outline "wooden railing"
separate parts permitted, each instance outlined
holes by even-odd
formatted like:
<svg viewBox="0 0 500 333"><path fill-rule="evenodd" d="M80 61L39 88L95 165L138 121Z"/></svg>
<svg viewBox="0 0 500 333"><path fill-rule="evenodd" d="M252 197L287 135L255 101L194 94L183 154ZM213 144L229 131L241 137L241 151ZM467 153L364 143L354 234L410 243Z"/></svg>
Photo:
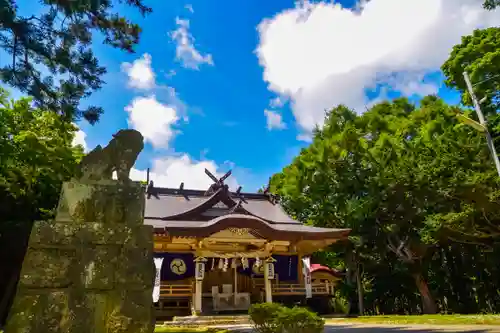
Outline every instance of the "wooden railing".
<svg viewBox="0 0 500 333"><path fill-rule="evenodd" d="M172 284L162 283L160 287L160 298L179 297L191 297L193 294L194 290L192 285L190 284Z"/></svg>
<svg viewBox="0 0 500 333"><path fill-rule="evenodd" d="M306 295L306 287L302 284L280 284L272 286L272 295ZM312 286L312 295L327 295L331 293L331 289L328 284L324 283L313 283Z"/></svg>
<svg viewBox="0 0 500 333"><path fill-rule="evenodd" d="M304 284L296 284L276 283L272 283L271 291L273 295L306 295L306 289ZM312 283L312 295L333 295L333 284L325 282L318 283ZM264 283L256 283L254 287L264 291Z"/></svg>
<svg viewBox="0 0 500 333"><path fill-rule="evenodd" d="M172 284L162 283L160 289L160 299L192 297L194 293L194 286L191 284ZM306 290L304 284L272 283L271 291L273 295L306 295ZM317 282L312 284L312 295L333 295L333 284L326 282ZM264 283L255 283L253 287L257 290L264 291Z"/></svg>

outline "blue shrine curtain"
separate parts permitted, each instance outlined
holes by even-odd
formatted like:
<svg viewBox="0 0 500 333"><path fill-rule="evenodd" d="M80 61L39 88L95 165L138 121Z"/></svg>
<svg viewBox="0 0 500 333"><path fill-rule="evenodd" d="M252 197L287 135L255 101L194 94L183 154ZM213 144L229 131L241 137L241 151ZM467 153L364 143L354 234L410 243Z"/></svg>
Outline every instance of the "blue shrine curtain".
<svg viewBox="0 0 500 333"><path fill-rule="evenodd" d="M195 271L194 254L186 253L155 253L155 257L160 257L164 258L162 265L161 276L161 281L171 281L182 280L186 278L194 277ZM274 263L275 269L275 273L278 274L280 280L285 281L298 281L298 257L295 255L290 256L284 255L273 255L272 257L277 261ZM254 268L255 259L249 258L249 267L244 270L240 263L237 268L237 272L244 275L258 277L263 277L264 262L261 258L262 265L258 268ZM218 269L220 258L208 258L204 269L207 271L214 269ZM231 270L231 258L229 261L228 270Z"/></svg>
<svg viewBox="0 0 500 333"><path fill-rule="evenodd" d="M193 254L189 253L155 253L154 258L164 258L162 265L161 274L161 281L171 281L182 280L186 278L194 277L195 271L195 267L194 258Z"/></svg>

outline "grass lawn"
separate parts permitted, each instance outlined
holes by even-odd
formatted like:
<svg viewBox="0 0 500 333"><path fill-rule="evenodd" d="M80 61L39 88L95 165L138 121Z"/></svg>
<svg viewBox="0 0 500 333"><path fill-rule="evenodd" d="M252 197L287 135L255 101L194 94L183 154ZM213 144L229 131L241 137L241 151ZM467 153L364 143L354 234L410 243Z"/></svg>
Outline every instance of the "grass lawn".
<svg viewBox="0 0 500 333"><path fill-rule="evenodd" d="M180 328L172 327L166 327L156 326L155 330L153 331L156 333L228 333L228 331L226 330L210 328L186 328L178 327Z"/></svg>
<svg viewBox="0 0 500 333"><path fill-rule="evenodd" d="M154 331L156 333L226 333L230 332L226 330L207 328L203 328L201 329L195 328L186 328L164 327L159 327L157 326ZM3 333L2 329L1 331L0 329L0 333Z"/></svg>
<svg viewBox="0 0 500 333"><path fill-rule="evenodd" d="M338 323L347 322L351 323L384 324L424 324L447 325L500 325L500 315L441 315L409 315L365 316L356 318L336 319L338 320L330 319L325 320L328 323Z"/></svg>

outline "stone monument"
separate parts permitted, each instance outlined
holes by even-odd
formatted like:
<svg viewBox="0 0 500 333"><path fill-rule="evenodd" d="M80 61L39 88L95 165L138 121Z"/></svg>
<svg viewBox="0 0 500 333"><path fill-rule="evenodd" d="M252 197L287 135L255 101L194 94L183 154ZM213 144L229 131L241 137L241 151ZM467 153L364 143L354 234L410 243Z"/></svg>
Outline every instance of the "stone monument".
<svg viewBox="0 0 500 333"><path fill-rule="evenodd" d="M154 328L152 293L154 278L153 251L153 227L143 225L143 216L145 201L144 187L139 183L130 181L128 177L130 170L143 147L143 136L135 130L120 130L106 148L98 147L82 159L77 177L63 184L55 221L35 222L22 268L16 295L5 328L5 333L65 333L69 332L102 333L152 333ZM115 170L119 180L112 180L112 174Z"/></svg>

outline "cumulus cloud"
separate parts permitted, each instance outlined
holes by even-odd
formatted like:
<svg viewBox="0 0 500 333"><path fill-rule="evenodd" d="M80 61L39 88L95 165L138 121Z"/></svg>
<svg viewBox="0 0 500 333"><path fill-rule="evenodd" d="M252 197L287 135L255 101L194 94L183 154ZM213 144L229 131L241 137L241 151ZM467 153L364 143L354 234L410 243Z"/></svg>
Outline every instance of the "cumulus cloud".
<svg viewBox="0 0 500 333"><path fill-rule="evenodd" d="M274 111L265 109L267 110L263 110L266 117L267 129L269 130L278 129L276 130L285 129L286 125L283 121L282 116L278 113Z"/></svg>
<svg viewBox="0 0 500 333"><path fill-rule="evenodd" d="M210 65L214 65L211 53L203 55L196 49L194 44L195 40L189 30L190 26L189 20L181 19L177 17L176 22L177 27L174 31L170 32L170 37L176 44L176 59L181 62L184 67L192 69L198 70L201 65L205 64Z"/></svg>
<svg viewBox="0 0 500 333"><path fill-rule="evenodd" d="M284 106L284 105L286 102L286 97L280 96L278 96L274 98L270 101L270 107L275 108Z"/></svg>
<svg viewBox="0 0 500 333"><path fill-rule="evenodd" d="M150 171L150 180L154 180L154 185L158 187L168 187L175 188L179 187L180 183L184 181L184 188L206 190L213 182L204 172L205 168L218 178L222 177L225 174L227 166L225 162L222 166L218 166L213 160L206 160L196 161L186 154L178 156L170 156L154 160L153 165ZM147 170L131 169L130 178L137 181L145 181L147 178ZM229 186L231 190L235 190L239 185L235 177L231 176L224 181Z"/></svg>
<svg viewBox="0 0 500 333"><path fill-rule="evenodd" d="M74 137L72 143L73 146L80 145L83 147L84 151L88 151L88 146L86 142L86 138L87 134L82 130L77 126L79 125L75 124L74 125L79 128L77 132L76 132Z"/></svg>
<svg viewBox="0 0 500 333"><path fill-rule="evenodd" d="M146 90L151 89L155 86L155 75L151 66L151 62L152 60L149 54L145 53L141 58L137 59L132 63L128 63L126 62L121 65L122 71L128 74L128 85L133 88L142 89Z"/></svg>
<svg viewBox="0 0 500 333"><path fill-rule="evenodd" d="M261 65L264 69L264 78L272 92L290 97L294 117L304 133L310 133L316 124L323 124L324 110L343 104L362 112L368 103L365 91L379 84L389 85L391 89L400 91L406 95L421 95L438 92L435 85L421 82L423 74L439 70L454 45L460 42L461 36L470 33L476 28L500 25L500 16L497 11L483 11L480 0L372 0L360 3L356 10L347 9L338 4L301 2L296 8L286 10L269 19L263 20L258 27L260 41L256 51Z"/></svg>
<svg viewBox="0 0 500 333"><path fill-rule="evenodd" d="M174 127L178 122L180 118L177 109L173 106L160 103L154 95L147 97L136 97L125 109L129 115L128 120L129 126L141 132L147 142L148 140L154 147L161 148L168 148L171 140L172 140L176 133Z"/></svg>

